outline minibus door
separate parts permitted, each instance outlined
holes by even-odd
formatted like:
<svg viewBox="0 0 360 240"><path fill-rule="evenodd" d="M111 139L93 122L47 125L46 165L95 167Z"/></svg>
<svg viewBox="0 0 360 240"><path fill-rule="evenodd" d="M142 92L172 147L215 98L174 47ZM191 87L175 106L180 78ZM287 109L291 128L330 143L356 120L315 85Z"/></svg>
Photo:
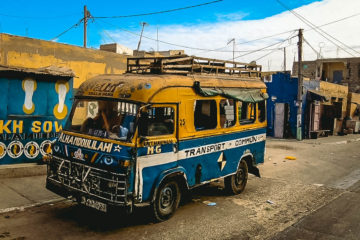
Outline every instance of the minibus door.
<svg viewBox="0 0 360 240"><path fill-rule="evenodd" d="M177 125L177 104L152 104L152 105L141 110L138 128L138 138L137 143L138 147L137 168L136 174L135 189L138 189L137 193L138 199L146 200L153 184L157 177L167 170L177 167L178 154Z"/></svg>

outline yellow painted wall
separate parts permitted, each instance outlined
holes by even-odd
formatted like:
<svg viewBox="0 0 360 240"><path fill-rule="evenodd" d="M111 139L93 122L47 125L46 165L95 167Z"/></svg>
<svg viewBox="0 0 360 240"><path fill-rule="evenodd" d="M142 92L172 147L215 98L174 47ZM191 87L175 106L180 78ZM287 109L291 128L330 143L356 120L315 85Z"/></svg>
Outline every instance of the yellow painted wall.
<svg viewBox="0 0 360 240"><path fill-rule="evenodd" d="M348 86L345 86L337 84L327 82L323 81L320 81L320 89L330 100L332 97L336 97L336 101L339 101L339 98L342 98L342 116L344 117L346 116L347 102L348 90ZM328 103L331 104L331 102Z"/></svg>
<svg viewBox="0 0 360 240"><path fill-rule="evenodd" d="M360 104L360 94L356 93L349 93L348 98L348 105L347 116L351 117L352 119L354 118L354 114L357 108L357 104Z"/></svg>
<svg viewBox="0 0 360 240"><path fill-rule="evenodd" d="M330 101L329 102L324 104L332 104L330 99L336 97L335 102L339 102L339 98L342 98L342 107L341 112L342 110L342 115L341 119L335 119L335 123L334 130L335 133L343 131L342 130L343 122L346 115L347 106L348 86L345 86L337 84L327 82L323 81L320 81L320 90L328 97Z"/></svg>
<svg viewBox="0 0 360 240"><path fill-rule="evenodd" d="M332 82L333 80L333 75L334 71L339 71L339 70L343 71L343 79L347 78L346 77L346 67L344 63L345 62L331 62L329 63L324 63L325 76L324 77L328 79L328 80Z"/></svg>
<svg viewBox="0 0 360 240"><path fill-rule="evenodd" d="M74 88L78 88L80 84L89 78L101 74L112 73L124 73L126 70L126 56L119 54L98 50L90 49L85 49L81 47L35 39L4 34L0 34L0 64L3 65L24 67L31 68L38 68L52 65L70 68L73 70L76 76L74 79Z"/></svg>

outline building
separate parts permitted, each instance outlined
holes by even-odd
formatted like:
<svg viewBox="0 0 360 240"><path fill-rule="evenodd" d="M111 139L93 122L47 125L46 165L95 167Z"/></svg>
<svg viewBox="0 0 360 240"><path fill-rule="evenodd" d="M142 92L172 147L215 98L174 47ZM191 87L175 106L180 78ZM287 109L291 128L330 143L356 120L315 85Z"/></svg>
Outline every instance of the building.
<svg viewBox="0 0 360 240"><path fill-rule="evenodd" d="M360 93L360 58L335 58L331 59L318 59L314 61L303 61L302 68L303 76L311 79L322 80L327 82L350 86L349 87L349 92ZM297 76L298 72L297 66L299 65L294 61L292 74Z"/></svg>
<svg viewBox="0 0 360 240"><path fill-rule="evenodd" d="M119 54L113 52L103 51L96 49L91 49L65 44L24 37L22 37L6 34L0 34L0 65L21 67L24 68L40 68L48 66L52 66L65 67L71 69L74 73L76 77L74 79L74 88L78 88L81 83L90 78L100 74L120 74L126 72L127 55Z"/></svg>
<svg viewBox="0 0 360 240"><path fill-rule="evenodd" d="M349 133L353 133L352 132L356 133L360 133L360 94L354 93L349 93L348 96L347 110L346 127Z"/></svg>
<svg viewBox="0 0 360 240"><path fill-rule="evenodd" d="M302 124L302 134L303 138L316 137L320 135L336 135L343 132L345 122L347 105L347 98L348 92L347 87L332 83L304 78L303 85L302 112L301 120ZM264 79L267 86L267 91L269 95L267 102L268 135L280 138L295 138L297 130L297 115L298 105L297 101L298 87L298 78L291 77L289 72L279 72L268 76Z"/></svg>
<svg viewBox="0 0 360 240"><path fill-rule="evenodd" d="M105 51L111 52L119 54L127 55L132 56L133 54L133 50L122 45L117 43L111 43L109 44L104 44L100 45L100 50Z"/></svg>
<svg viewBox="0 0 360 240"><path fill-rule="evenodd" d="M73 94L73 72L63 68L51 67L36 69L2 66L0 64L0 165L7 164L37 162L45 155L51 151L51 141L55 139L62 128L70 112Z"/></svg>
<svg viewBox="0 0 360 240"><path fill-rule="evenodd" d="M298 84L297 79L290 77L290 72L284 73L278 72L280 73L274 73L266 76L265 81L264 81L267 87L267 92L269 96L267 100L267 135L279 138L296 138L296 129L297 107L296 105Z"/></svg>
<svg viewBox="0 0 360 240"><path fill-rule="evenodd" d="M166 57L178 55L183 55L185 54L184 50L177 50L159 51L150 51L152 52L144 51L140 51L134 50L133 52L133 56L136 57Z"/></svg>

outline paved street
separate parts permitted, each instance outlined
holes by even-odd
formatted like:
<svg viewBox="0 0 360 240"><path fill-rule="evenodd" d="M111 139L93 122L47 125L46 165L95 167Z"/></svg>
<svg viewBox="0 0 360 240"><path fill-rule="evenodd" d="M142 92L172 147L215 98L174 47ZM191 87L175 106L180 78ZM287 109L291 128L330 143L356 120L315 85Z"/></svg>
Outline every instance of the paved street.
<svg viewBox="0 0 360 240"><path fill-rule="evenodd" d="M246 190L241 195L229 196L223 193L221 182L192 191L190 197L185 199L173 218L163 223L153 223L146 208L137 209L133 215L105 215L76 205L69 201L54 202L0 214L0 238L5 239L166 239L358 239L360 226L360 207L358 203L360 199L360 169L359 134L345 137L334 137L298 142L294 140L278 140L272 139L267 142L267 151L265 163L259 168L263 178L250 177ZM286 160L285 156L294 156L297 160ZM208 201L215 202L217 206L207 206ZM44 199L51 196L44 193ZM6 201L12 200L6 197ZM36 187L37 191L42 188ZM7 184L11 185L7 179Z"/></svg>

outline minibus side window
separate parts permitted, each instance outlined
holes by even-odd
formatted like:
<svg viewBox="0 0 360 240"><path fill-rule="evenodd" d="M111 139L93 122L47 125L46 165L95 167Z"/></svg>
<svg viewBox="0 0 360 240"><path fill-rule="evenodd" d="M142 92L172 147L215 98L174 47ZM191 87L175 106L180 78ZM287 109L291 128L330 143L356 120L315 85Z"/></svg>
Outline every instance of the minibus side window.
<svg viewBox="0 0 360 240"><path fill-rule="evenodd" d="M227 128L235 125L235 117L236 113L233 99L223 99L225 100L221 100L219 105L220 113L220 127L223 128Z"/></svg>
<svg viewBox="0 0 360 240"><path fill-rule="evenodd" d="M194 122L195 128L197 131L216 128L217 124L217 116L216 101L214 100L197 100L196 99L194 109L195 107L194 116Z"/></svg>
<svg viewBox="0 0 360 240"><path fill-rule="evenodd" d="M258 109L258 114L259 122L264 122L266 119L266 106L265 101L261 101L257 103Z"/></svg>
<svg viewBox="0 0 360 240"><path fill-rule="evenodd" d="M139 131L141 136L155 136L172 134L174 131L174 109L170 107L153 107L141 113Z"/></svg>
<svg viewBox="0 0 360 240"><path fill-rule="evenodd" d="M255 103L242 102L240 101L238 105L239 119L240 125L254 123L256 118L256 114Z"/></svg>

